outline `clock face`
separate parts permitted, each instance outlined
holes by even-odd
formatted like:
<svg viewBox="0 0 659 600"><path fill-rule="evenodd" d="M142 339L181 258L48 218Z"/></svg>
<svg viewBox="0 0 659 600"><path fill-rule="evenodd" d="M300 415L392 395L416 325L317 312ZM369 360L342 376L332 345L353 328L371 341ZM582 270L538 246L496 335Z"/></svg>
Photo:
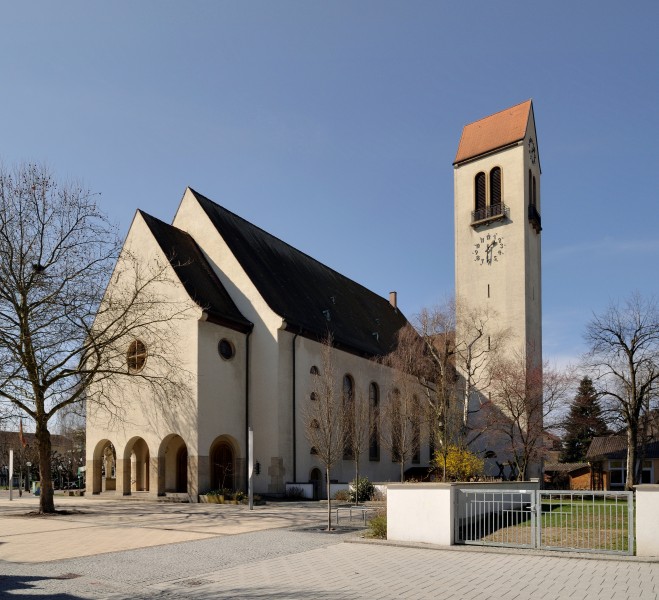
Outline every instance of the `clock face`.
<svg viewBox="0 0 659 600"><path fill-rule="evenodd" d="M535 144L533 138L530 138L529 143L529 157L532 164L535 164L536 160L536 149Z"/></svg>
<svg viewBox="0 0 659 600"><path fill-rule="evenodd" d="M495 233L489 233L480 236L474 247L474 260L481 265L490 265L499 262L503 259L505 245L502 235Z"/></svg>

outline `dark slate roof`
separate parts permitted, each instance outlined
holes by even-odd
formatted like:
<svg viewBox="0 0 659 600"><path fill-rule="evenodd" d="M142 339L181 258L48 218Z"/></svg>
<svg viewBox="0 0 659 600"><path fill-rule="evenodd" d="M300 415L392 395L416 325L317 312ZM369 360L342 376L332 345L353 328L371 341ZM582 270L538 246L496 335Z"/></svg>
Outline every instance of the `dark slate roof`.
<svg viewBox="0 0 659 600"><path fill-rule="evenodd" d="M189 234L146 213L139 211L157 242L169 260L175 272L191 299L208 313L210 321L221 324L238 331L245 332L251 330L253 324L242 315L204 256L200 248Z"/></svg>
<svg viewBox="0 0 659 600"><path fill-rule="evenodd" d="M331 331L336 346L364 356L380 356L388 353L395 347L396 333L408 322L403 314L385 299L238 216L191 189L191 191L270 308L286 321L288 330L313 339L323 339Z"/></svg>
<svg viewBox="0 0 659 600"><path fill-rule="evenodd" d="M627 458L627 439L626 435L613 435L611 436L601 436L593 438L586 454L586 458L592 460L611 459L615 460L619 459L623 460ZM659 441L652 441L645 446L644 458L651 459L659 458Z"/></svg>

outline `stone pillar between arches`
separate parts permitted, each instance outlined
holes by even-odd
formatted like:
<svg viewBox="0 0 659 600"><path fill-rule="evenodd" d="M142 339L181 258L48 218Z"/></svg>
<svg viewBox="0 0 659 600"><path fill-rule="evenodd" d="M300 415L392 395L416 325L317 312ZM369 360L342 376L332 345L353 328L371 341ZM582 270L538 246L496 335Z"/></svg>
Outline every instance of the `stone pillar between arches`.
<svg viewBox="0 0 659 600"><path fill-rule="evenodd" d="M126 495L130 495L131 491L131 487L130 472L131 462L130 458L126 460L116 458L116 489L119 494Z"/></svg>

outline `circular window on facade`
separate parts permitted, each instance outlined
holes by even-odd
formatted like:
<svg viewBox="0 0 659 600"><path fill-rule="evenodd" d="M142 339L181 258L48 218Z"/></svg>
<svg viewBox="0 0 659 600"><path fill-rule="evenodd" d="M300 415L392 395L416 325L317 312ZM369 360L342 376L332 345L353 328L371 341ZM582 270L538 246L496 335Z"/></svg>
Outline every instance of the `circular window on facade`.
<svg viewBox="0 0 659 600"><path fill-rule="evenodd" d="M145 345L141 340L137 339L130 343L127 353L127 364L129 372L133 373L141 371L145 364L147 356L147 350Z"/></svg>
<svg viewBox="0 0 659 600"><path fill-rule="evenodd" d="M218 345L218 351L221 357L226 360L229 360L233 358L235 354L235 349L233 345L230 341L226 339L222 339Z"/></svg>

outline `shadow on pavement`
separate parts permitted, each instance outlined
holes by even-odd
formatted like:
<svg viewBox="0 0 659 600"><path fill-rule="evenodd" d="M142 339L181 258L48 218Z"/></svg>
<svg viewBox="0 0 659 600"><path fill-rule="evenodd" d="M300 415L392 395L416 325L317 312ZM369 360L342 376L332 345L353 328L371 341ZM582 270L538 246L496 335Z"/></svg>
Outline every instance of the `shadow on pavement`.
<svg viewBox="0 0 659 600"><path fill-rule="evenodd" d="M69 579L72 577L68 574L66 575L51 577L26 576L6 575L0 575L0 598L4 598L9 596L19 598L46 598L50 600L72 600L84 598L67 592L61 593L55 593L47 591L40 592L36 588L41 587L38 582L43 582L57 580Z"/></svg>
<svg viewBox="0 0 659 600"><path fill-rule="evenodd" d="M315 589L276 589L264 587L253 587L248 589L240 588L218 590L216 585L213 589L202 590L198 589L184 592L181 597L190 598L198 600L226 599L230 598L234 600L245 599L296 599L301 598L319 600L344 600L351 596L346 596L346 590L328 591L323 591Z"/></svg>

